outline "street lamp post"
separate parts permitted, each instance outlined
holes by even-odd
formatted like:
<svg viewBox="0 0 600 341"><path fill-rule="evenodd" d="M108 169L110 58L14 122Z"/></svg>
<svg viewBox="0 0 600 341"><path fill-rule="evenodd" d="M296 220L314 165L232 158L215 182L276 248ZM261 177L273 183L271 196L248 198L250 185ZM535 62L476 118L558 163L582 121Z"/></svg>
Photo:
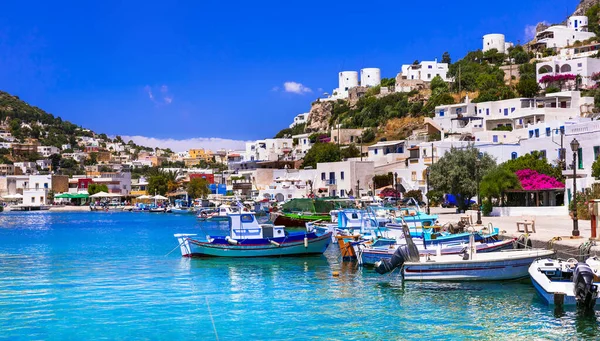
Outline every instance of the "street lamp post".
<svg viewBox="0 0 600 341"><path fill-rule="evenodd" d="M360 188L360 180L357 180L356 195L357 198L360 198L360 192L359 194Z"/></svg>
<svg viewBox="0 0 600 341"><path fill-rule="evenodd" d="M429 191L429 180L430 170L429 166L426 170L426 195ZM430 212L430 199L428 199L427 202L427 209L426 211L429 216Z"/></svg>
<svg viewBox="0 0 600 341"><path fill-rule="evenodd" d="M482 224L481 215L481 210L480 189L480 172L481 160L477 158L476 165L476 171L477 191L477 219L476 223L477 225L481 225Z"/></svg>
<svg viewBox="0 0 600 341"><path fill-rule="evenodd" d="M398 176L396 171L394 174L394 188L396 192L395 195L396 196L398 192Z"/></svg>
<svg viewBox="0 0 600 341"><path fill-rule="evenodd" d="M571 149L573 152L573 224L572 237L577 237L581 235L578 229L577 206L577 193L576 180L577 158L578 152L580 145L578 141L574 138L570 143Z"/></svg>

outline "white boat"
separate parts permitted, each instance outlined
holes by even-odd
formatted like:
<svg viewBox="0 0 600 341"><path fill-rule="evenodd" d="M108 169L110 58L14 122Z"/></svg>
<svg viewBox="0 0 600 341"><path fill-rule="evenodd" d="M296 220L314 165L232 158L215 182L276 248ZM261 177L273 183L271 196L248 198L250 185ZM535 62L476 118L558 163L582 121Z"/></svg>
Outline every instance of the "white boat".
<svg viewBox="0 0 600 341"><path fill-rule="evenodd" d="M586 263L580 262L573 258L566 260L545 258L534 261L530 266L528 271L535 289L544 302L550 305L560 306L577 305L587 309L593 309L598 295L598 285L593 282L595 277L593 267L599 264L597 257L589 258Z"/></svg>
<svg viewBox="0 0 600 341"><path fill-rule="evenodd" d="M178 240L181 253L185 257L201 257L205 256L226 257L272 257L317 254L322 254L327 248L331 241L330 233L321 234L316 232L287 232L284 226L277 226L270 224L259 224L253 212L238 212L229 214L227 218L229 225L229 233L225 235L206 236L206 241L196 239L194 234L175 234L174 237Z"/></svg>
<svg viewBox="0 0 600 341"><path fill-rule="evenodd" d="M375 270L381 274L387 273L400 266L404 281L486 281L518 279L528 276L528 268L535 259L553 255L554 251L542 249L501 251L485 253L478 253L473 237L470 238L468 249L463 253L451 255L427 255L419 258L419 252L412 239L406 237L407 245L398 248L390 260L383 260L375 263Z"/></svg>
<svg viewBox="0 0 600 341"><path fill-rule="evenodd" d="M228 216L231 214L240 213L240 209L238 206L222 205L217 208L218 209L212 210L201 210L197 217L201 220L223 221L228 220Z"/></svg>

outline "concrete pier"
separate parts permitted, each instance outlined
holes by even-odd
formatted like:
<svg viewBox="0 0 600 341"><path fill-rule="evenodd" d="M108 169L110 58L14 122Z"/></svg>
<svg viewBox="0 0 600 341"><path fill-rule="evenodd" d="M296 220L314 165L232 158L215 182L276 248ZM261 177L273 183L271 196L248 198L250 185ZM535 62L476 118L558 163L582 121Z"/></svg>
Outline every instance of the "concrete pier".
<svg viewBox="0 0 600 341"><path fill-rule="evenodd" d="M543 248L547 248L550 242L552 248L556 250L559 257L563 258L578 257L580 254L580 246L584 243L588 242L591 236L591 224L589 220L579 220L578 225L580 233L580 238L571 239L571 235L573 228L573 221L568 215L563 216L535 216L535 223L536 233L530 233L528 238L532 241L533 247ZM523 221L526 217L486 217L482 216L482 225L487 226L490 222L495 227L499 228L501 232L501 238L517 238L525 233L523 232L517 232L517 221ZM470 211L466 214L457 214L455 209L436 208L431 208L431 213L439 215L440 225L449 222L454 224L461 220L461 216L467 215L472 216L472 221L476 222L476 213ZM591 255L600 255L600 241L598 241L599 246L591 246L589 253Z"/></svg>

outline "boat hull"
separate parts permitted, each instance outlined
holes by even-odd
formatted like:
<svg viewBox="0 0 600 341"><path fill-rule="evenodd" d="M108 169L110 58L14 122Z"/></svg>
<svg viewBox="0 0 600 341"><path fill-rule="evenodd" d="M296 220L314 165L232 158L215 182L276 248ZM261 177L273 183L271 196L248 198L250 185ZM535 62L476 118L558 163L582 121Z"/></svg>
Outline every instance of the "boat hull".
<svg viewBox="0 0 600 341"><path fill-rule="evenodd" d="M396 249L397 248L385 249L371 249L367 248L360 251L361 264L366 265L373 265L377 262L385 259L390 260ZM477 253L493 252L511 248L513 247L513 240L505 240L496 242L477 244ZM440 250L442 255L459 254L465 246L463 245L444 247ZM436 254L437 250L436 248L424 249L416 242L420 255L425 255L429 254L432 255Z"/></svg>
<svg viewBox="0 0 600 341"><path fill-rule="evenodd" d="M330 233L308 239L306 244L303 238L290 241L286 241L287 237L269 239L279 245L268 242L252 241L257 244L241 245L235 245L210 242L199 242L188 238L181 241L182 245L182 254L186 257L229 257L242 258L269 257L290 256L316 254L323 254L331 242L331 234Z"/></svg>
<svg viewBox="0 0 600 341"><path fill-rule="evenodd" d="M287 227L305 227L307 222L312 222L320 220L329 221L330 217L327 215L319 216L311 215L281 214L277 214L277 215L273 222L274 225L279 225Z"/></svg>
<svg viewBox="0 0 600 341"><path fill-rule="evenodd" d="M403 278L407 281L486 281L509 280L524 278L529 275L528 270L533 261L541 257L546 257L553 254L553 251L544 250L534 251L507 251L505 257L499 257L498 259L476 260L478 259L463 261L457 256L457 261L432 262L409 262L405 263L402 269ZM498 252L499 255L504 252Z"/></svg>

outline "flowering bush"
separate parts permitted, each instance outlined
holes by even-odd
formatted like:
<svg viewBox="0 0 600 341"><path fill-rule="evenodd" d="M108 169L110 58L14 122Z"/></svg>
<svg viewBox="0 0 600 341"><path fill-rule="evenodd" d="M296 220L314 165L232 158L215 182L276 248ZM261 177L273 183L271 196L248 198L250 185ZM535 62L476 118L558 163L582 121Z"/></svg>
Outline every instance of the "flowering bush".
<svg viewBox="0 0 600 341"><path fill-rule="evenodd" d="M543 76L540 80L540 83L564 82L574 80L576 80L576 76L572 74L560 74L556 75L547 75Z"/></svg>
<svg viewBox="0 0 600 341"><path fill-rule="evenodd" d="M600 79L600 72L595 72L591 75L591 79L595 81L599 81Z"/></svg>
<svg viewBox="0 0 600 341"><path fill-rule="evenodd" d="M563 183L552 177L544 174L541 174L534 170L530 169L523 169L515 172L516 175L521 183L522 188L525 190L539 190L560 188L564 188L565 186Z"/></svg>

